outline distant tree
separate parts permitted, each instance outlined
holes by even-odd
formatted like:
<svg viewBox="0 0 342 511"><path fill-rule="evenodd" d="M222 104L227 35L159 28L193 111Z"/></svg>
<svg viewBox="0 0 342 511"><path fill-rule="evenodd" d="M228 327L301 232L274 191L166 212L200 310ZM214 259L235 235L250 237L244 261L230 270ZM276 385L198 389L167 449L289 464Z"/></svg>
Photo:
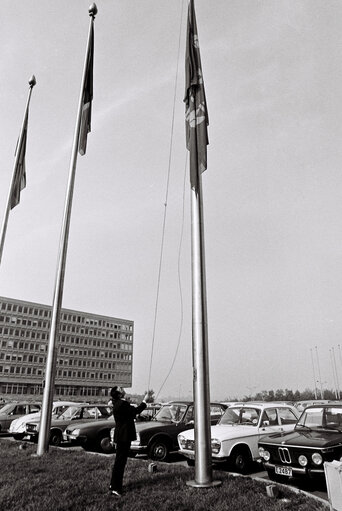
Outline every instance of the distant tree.
<svg viewBox="0 0 342 511"><path fill-rule="evenodd" d="M269 390L271 391L268 391L267 401L275 401L275 395L273 390Z"/></svg>
<svg viewBox="0 0 342 511"><path fill-rule="evenodd" d="M297 389L294 394L294 400L295 402L300 400L301 399L301 395L299 391Z"/></svg>
<svg viewBox="0 0 342 511"><path fill-rule="evenodd" d="M278 401L284 401L285 399L284 395L284 391L280 389L277 389L275 393L275 400Z"/></svg>

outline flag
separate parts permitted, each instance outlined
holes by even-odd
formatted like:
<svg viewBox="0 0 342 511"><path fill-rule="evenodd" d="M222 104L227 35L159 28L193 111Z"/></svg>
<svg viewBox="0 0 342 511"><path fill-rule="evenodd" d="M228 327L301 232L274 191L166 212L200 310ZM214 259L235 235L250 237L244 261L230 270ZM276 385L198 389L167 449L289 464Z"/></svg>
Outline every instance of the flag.
<svg viewBox="0 0 342 511"><path fill-rule="evenodd" d="M19 145L19 141L18 139L15 155L16 157L18 153L18 157L14 173L13 184L10 201L10 206L12 210L20 201L20 196L21 190L25 189L26 183L26 171L25 164L26 144L27 138L28 116L28 111L27 111L24 122L23 129L23 134L20 146Z"/></svg>
<svg viewBox="0 0 342 511"><path fill-rule="evenodd" d="M80 154L83 155L86 153L87 140L87 136L91 129L91 111L93 95L93 72L94 50L94 29L92 24L91 27L89 46L89 49L87 57L85 77L83 93L83 99L81 119L79 140L78 149Z"/></svg>
<svg viewBox="0 0 342 511"><path fill-rule="evenodd" d="M197 188L199 174L207 169L207 145L209 144L207 127L209 123L203 79L201 63L196 19L195 15L194 0L190 0L188 10L187 38L186 43L185 68L186 84L185 96L184 100L185 104L186 144L190 154L190 179L192 188Z"/></svg>

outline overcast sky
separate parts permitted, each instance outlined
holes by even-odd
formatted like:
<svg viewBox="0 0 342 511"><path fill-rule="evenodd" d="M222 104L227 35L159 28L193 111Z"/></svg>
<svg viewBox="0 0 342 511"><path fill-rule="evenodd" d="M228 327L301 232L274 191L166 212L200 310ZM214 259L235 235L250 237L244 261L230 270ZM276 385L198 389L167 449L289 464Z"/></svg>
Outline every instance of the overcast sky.
<svg viewBox="0 0 342 511"><path fill-rule="evenodd" d="M342 2L337 0L196 0L195 4L209 116L208 170L203 174L211 399L237 397L263 390L313 388L314 381L310 348L320 364L321 380L326 388L335 388L329 349L334 348L341 386L342 289ZM181 339L175 365L159 396L188 396L192 389L190 225L190 179L185 177L184 226L180 260L183 306L178 283L178 255L182 229L184 175L186 160L184 125L184 61L187 0L99 0L95 28L95 47L93 121L86 154L78 160L62 307L133 320L135 328L132 392L143 392L148 386L160 251L175 96L175 110L164 250L152 364L151 388L159 392ZM11 211L0 274L0 295L52 305L59 242L82 70L89 22L88 11L90 1L2 0L0 39L1 46L0 127L0 208L4 212L14 161L14 151L24 111L30 75L35 74L37 81L31 100L26 162L28 181L19 205Z"/></svg>

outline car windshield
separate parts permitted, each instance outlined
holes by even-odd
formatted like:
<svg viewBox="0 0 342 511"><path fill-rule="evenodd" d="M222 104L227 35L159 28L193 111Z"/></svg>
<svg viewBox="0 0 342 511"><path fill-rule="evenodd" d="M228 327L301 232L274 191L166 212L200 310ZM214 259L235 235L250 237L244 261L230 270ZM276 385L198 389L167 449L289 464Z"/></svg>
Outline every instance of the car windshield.
<svg viewBox="0 0 342 511"><path fill-rule="evenodd" d="M5 405L1 408L0 412L3 413L7 414L11 412L14 409L15 405L16 404L10 403L9 403Z"/></svg>
<svg viewBox="0 0 342 511"><path fill-rule="evenodd" d="M310 407L305 409L297 423L296 428L306 427L312 429L330 429L335 430L342 431L342 407Z"/></svg>
<svg viewBox="0 0 342 511"><path fill-rule="evenodd" d="M244 425L257 426L259 420L260 414L260 410L255 408L245 407L231 407L226 409L219 422L220 425Z"/></svg>
<svg viewBox="0 0 342 511"><path fill-rule="evenodd" d="M167 405L164 405L156 414L152 419L156 421L167 422L179 422L182 418L186 409L186 405L176 404L171 404Z"/></svg>

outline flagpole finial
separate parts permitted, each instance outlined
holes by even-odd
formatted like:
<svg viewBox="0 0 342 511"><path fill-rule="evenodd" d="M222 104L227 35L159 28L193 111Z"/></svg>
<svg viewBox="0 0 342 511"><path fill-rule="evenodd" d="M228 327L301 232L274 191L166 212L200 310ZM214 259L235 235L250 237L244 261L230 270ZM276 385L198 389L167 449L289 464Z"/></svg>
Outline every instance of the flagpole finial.
<svg viewBox="0 0 342 511"><path fill-rule="evenodd" d="M28 83L29 83L29 84L31 88L35 86L36 84L36 79L34 75L32 75Z"/></svg>
<svg viewBox="0 0 342 511"><path fill-rule="evenodd" d="M98 11L97 7L95 3L93 3L89 8L89 16L95 17Z"/></svg>

